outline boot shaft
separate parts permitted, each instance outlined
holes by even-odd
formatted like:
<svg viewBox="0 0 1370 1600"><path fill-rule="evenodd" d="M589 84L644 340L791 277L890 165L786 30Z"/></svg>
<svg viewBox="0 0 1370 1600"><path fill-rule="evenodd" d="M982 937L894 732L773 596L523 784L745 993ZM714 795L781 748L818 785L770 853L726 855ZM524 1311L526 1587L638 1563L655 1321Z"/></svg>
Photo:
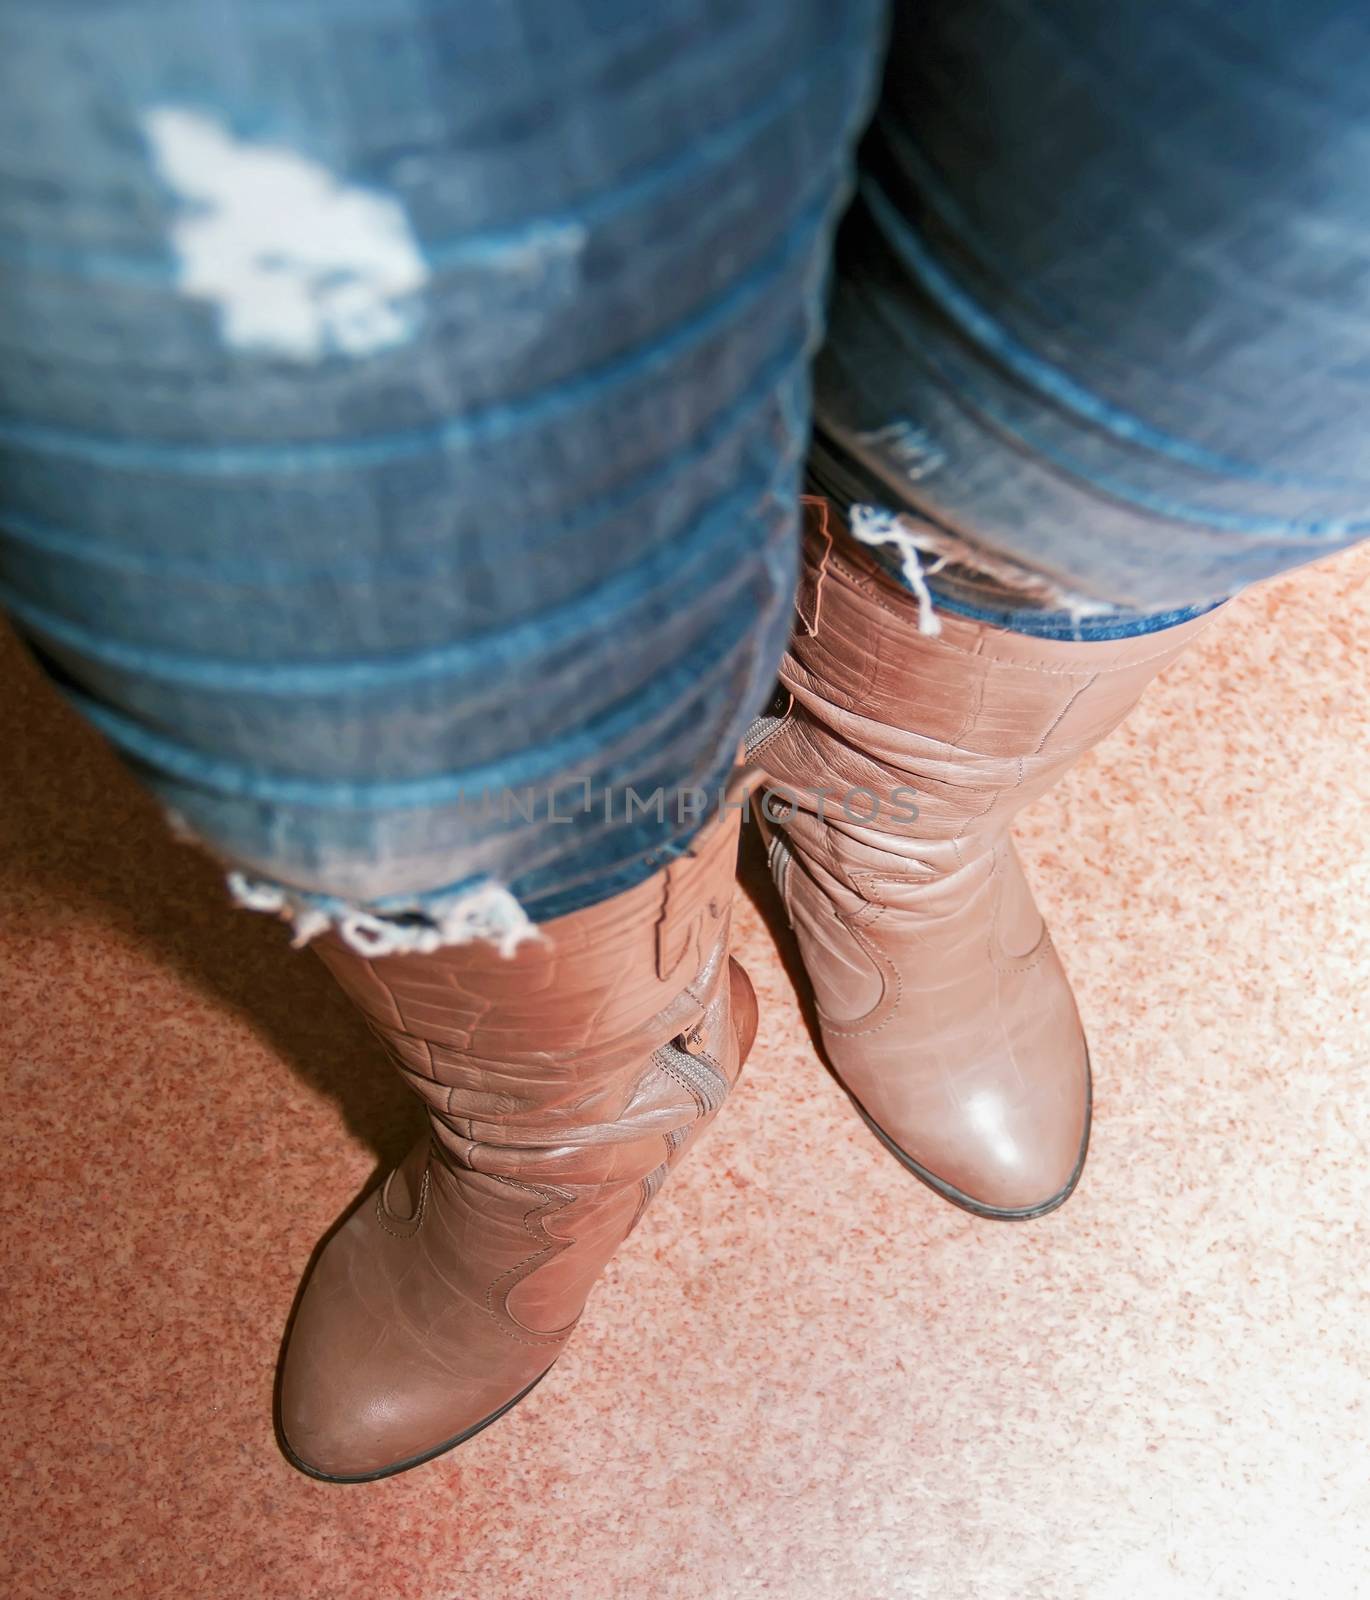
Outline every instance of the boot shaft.
<svg viewBox="0 0 1370 1600"><path fill-rule="evenodd" d="M730 1025L727 947L739 814L732 809L706 829L689 852L643 882L608 901L542 925L539 940L523 944L507 958L485 943L454 946L431 953L365 958L334 937L315 946L337 981L362 1011L410 1088L425 1102L443 1159L473 1173L576 1188L637 1183L659 1163L663 1139L718 1109L737 1070Z"/></svg>
<svg viewBox="0 0 1370 1600"><path fill-rule="evenodd" d="M935 852L945 870L956 864L976 838L1001 832L1015 811L1047 790L1071 764L1118 725L1150 682L1209 622L1208 616L1161 632L1119 640L1081 642L1038 639L952 616L942 617L940 636L919 632L919 604L858 545L843 538L838 513L822 501L808 501L796 630L779 676L792 697L791 711L749 754L774 783L800 794L803 810L815 811L825 787L824 820L856 844L887 850L892 841L961 841L964 850Z"/></svg>
<svg viewBox="0 0 1370 1600"><path fill-rule="evenodd" d="M857 546L832 542L837 520L824 504L810 504L797 627L780 675L793 700L787 714L761 728L748 756L773 788L771 863L812 988L827 1059L870 1127L903 1165L956 1205L999 1219L1038 1216L1063 1203L1079 1180L1088 1144L1091 1097L1088 1050L1069 982L1016 855L1008 827L1014 814L1120 722L1150 680L1190 642L1207 620L1120 641L1084 643L1037 639L953 617L942 617L940 635L921 632L918 602Z"/></svg>

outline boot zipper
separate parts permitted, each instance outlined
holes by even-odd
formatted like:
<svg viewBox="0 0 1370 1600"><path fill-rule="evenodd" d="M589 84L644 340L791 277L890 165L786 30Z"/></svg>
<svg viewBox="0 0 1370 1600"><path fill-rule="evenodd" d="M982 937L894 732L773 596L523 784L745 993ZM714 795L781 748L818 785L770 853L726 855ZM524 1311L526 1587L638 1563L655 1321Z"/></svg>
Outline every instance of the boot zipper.
<svg viewBox="0 0 1370 1600"><path fill-rule="evenodd" d="M779 684L766 709L751 722L744 736L745 753L749 758L755 749L788 719L793 703L791 693Z"/></svg>
<svg viewBox="0 0 1370 1600"><path fill-rule="evenodd" d="M725 1075L709 1062L682 1049L671 1042L655 1051L656 1062L670 1075L685 1082L700 1103L704 1116L717 1111L727 1096L729 1085Z"/></svg>

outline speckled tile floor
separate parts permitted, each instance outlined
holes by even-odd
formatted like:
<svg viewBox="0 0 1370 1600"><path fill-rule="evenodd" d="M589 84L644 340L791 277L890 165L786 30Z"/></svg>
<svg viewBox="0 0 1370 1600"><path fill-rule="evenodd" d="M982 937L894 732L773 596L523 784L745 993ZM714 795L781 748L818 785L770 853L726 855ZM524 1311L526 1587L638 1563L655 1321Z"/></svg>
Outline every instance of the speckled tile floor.
<svg viewBox="0 0 1370 1600"><path fill-rule="evenodd" d="M1130 722L1024 818L1019 838L1079 990L1099 1083L1093 1154L1080 1192L1061 1213L1021 1226L979 1222L940 1203L879 1151L818 1063L777 944L752 898L739 899L740 950L764 1002L761 1039L736 1100L612 1265L569 1352L524 1406L451 1457L376 1486L324 1487L289 1469L271 1434L271 1389L280 1331L313 1242L408 1139L413 1113L319 965L289 953L281 925L229 909L212 867L165 837L152 806L7 645L0 715L5 1126L3 1591L14 1598L536 1600L955 1597L959 1600L1108 1600L1370 1594L1369 1046L1364 998L1370 973L1370 714L1364 646L1370 630L1370 546L1250 595L1150 693Z"/></svg>

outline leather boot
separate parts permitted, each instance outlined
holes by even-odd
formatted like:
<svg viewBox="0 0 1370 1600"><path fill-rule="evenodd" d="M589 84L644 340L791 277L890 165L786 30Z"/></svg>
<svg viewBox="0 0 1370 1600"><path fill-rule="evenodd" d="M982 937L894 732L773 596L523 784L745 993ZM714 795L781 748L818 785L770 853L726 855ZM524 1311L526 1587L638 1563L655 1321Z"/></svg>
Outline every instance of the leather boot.
<svg viewBox="0 0 1370 1600"><path fill-rule="evenodd" d="M839 514L824 501L806 502L806 541L795 634L780 674L791 703L755 726L748 757L774 791L764 806L771 865L811 983L829 1064L874 1133L896 1158L943 1197L982 1216L1029 1219L1060 1206L1080 1179L1090 1133L1091 1081L1085 1038L1067 978L1025 878L1008 829L1016 810L1037 797L1122 720L1146 686L1202 629L1208 617L1155 633L1107 642L1044 641L944 614L939 637L920 633L918 602L849 538L834 544Z"/></svg>
<svg viewBox="0 0 1370 1600"><path fill-rule="evenodd" d="M280 1425L288 1453L307 1473L339 1482L375 1479L412 1467L471 1437L516 1403L543 1377L567 1341L598 1275L680 1158L724 1101L755 1035L756 1007L749 981L727 952L739 815L734 808L713 824L670 867L612 899L541 926L542 939L505 958L485 944L365 960L331 935L319 952L429 1111L430 1132L324 1248L300 1301L281 1376Z"/></svg>

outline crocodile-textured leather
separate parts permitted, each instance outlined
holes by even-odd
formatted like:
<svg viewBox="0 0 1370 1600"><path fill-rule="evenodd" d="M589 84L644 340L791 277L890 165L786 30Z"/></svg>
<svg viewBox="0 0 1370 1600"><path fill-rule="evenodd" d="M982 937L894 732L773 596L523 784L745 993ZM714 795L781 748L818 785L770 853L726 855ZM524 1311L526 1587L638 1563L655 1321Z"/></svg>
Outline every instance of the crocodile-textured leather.
<svg viewBox="0 0 1370 1600"><path fill-rule="evenodd" d="M807 501L805 553L794 639L780 672L792 709L751 748L750 759L776 791L767 808L790 819L768 825L772 866L812 985L829 1063L875 1132L901 1161L945 1197L987 1216L1041 1215L1067 1199L1083 1167L1089 1132L1090 1076L1085 1039L1067 977L1033 899L1009 833L1011 818L1122 720L1147 685L1207 624L1208 617L1150 635L1088 643L1037 639L944 615L940 637L919 633L917 601L848 538L835 545L839 514L823 500Z"/></svg>
<svg viewBox="0 0 1370 1600"><path fill-rule="evenodd" d="M319 952L429 1110L431 1132L327 1244L305 1289L289 1340L281 1385L281 1432L296 1463L323 1477L354 1480L399 1471L462 1441L523 1395L549 1368L573 1329L595 1279L659 1187L729 1092L756 1031L755 1001L744 973L726 954L739 818L732 809L700 835L691 852L640 885L606 902L546 924L540 940L505 958L485 944L365 960L332 936L319 942Z"/></svg>

